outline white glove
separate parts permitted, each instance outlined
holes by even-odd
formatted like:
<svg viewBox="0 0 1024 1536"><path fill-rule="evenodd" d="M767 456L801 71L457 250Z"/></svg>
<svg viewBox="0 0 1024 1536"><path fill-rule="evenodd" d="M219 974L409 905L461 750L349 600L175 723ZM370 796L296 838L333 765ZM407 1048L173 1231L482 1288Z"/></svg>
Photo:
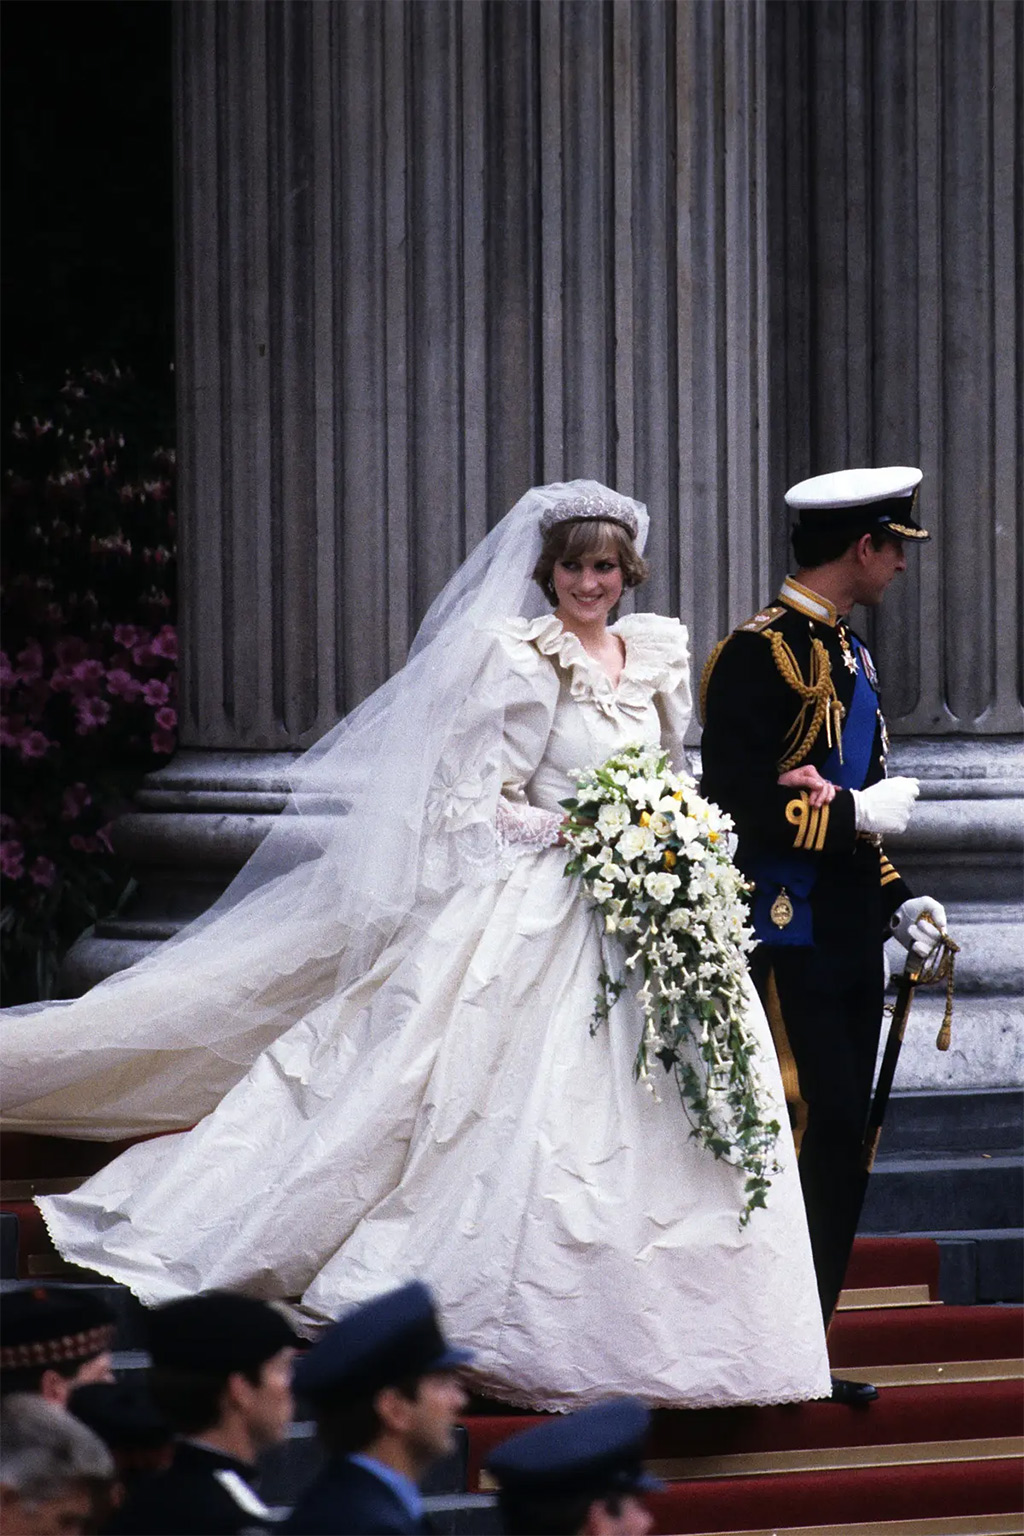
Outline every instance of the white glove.
<svg viewBox="0 0 1024 1536"><path fill-rule="evenodd" d="M944 908L929 895L909 899L898 908L891 918L893 934L900 944L922 960L927 960L939 942L940 932L945 930L947 920ZM922 921L927 916L932 922Z"/></svg>
<svg viewBox="0 0 1024 1536"><path fill-rule="evenodd" d="M863 790L853 790L856 832L885 835L902 833L908 824L913 804L920 792L917 779L901 776L883 779Z"/></svg>

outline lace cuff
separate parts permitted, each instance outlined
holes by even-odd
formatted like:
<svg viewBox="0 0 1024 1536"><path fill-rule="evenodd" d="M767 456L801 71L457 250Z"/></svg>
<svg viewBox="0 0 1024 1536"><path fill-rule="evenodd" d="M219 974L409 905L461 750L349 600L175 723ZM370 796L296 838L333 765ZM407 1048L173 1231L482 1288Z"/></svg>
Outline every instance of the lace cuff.
<svg viewBox="0 0 1024 1536"><path fill-rule="evenodd" d="M496 829L499 845L503 853L537 851L557 844L563 820L562 814L533 806L524 800L515 802L503 793L498 797L496 809Z"/></svg>

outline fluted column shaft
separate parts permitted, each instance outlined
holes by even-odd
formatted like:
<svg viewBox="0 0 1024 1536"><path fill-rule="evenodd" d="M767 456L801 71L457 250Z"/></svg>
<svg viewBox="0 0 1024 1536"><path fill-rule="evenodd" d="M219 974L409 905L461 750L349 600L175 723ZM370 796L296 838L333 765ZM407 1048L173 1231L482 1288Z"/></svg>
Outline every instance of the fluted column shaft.
<svg viewBox="0 0 1024 1536"><path fill-rule="evenodd" d="M935 543L910 553L908 574L870 624L886 687L887 711L894 734L995 734L1020 731L1024 529L1022 318L1024 311L1024 249L1019 212L1024 156L1019 119L1024 90L1024 10L1012 0L824 0L794 5L771 0L768 9L772 225L773 499L802 477L849 465L911 462L924 468L920 513Z"/></svg>
<svg viewBox="0 0 1024 1536"><path fill-rule="evenodd" d="M472 545L531 482L581 474L604 479L650 502L654 576L643 603L685 616L703 655L732 618L759 602L767 580L763 4L649 3L357 0L266 4L259 0L181 0L177 19L183 680L182 739L185 747L271 750L306 745L398 666L426 606Z"/></svg>

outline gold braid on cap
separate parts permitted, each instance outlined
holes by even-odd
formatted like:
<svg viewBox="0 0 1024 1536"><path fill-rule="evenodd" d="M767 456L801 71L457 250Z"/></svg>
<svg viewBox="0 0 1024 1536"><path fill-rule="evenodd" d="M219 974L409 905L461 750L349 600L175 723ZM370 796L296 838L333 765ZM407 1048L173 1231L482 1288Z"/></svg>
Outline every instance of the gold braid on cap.
<svg viewBox="0 0 1024 1536"><path fill-rule="evenodd" d="M833 734L841 746L840 728L843 709L834 688L828 654L822 642L816 637L812 639L808 678L805 683L794 654L779 631L768 629L762 631L771 645L775 665L783 680L802 700L801 708L784 742L782 758L777 765L780 774L800 764L813 746L824 724L829 747L833 746Z"/></svg>

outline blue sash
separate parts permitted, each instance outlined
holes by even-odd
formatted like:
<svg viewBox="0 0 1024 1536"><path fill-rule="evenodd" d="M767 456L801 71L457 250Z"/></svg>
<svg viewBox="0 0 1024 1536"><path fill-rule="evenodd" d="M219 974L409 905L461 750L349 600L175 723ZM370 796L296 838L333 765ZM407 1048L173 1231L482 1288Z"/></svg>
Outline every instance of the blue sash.
<svg viewBox="0 0 1024 1536"><path fill-rule="evenodd" d="M746 861L746 872L756 883L751 919L758 942L781 946L806 946L814 943L810 898L819 870L818 857L801 849L784 854L759 856ZM820 769L821 776L846 789L858 789L863 786L868 773L877 720L878 697L870 680L863 645L851 635L852 648L859 664L852 697L842 729L842 762L838 744L831 749ZM771 908L783 887L790 900L793 914L789 923L780 929L771 919Z"/></svg>
<svg viewBox="0 0 1024 1536"><path fill-rule="evenodd" d="M846 789L860 789L864 784L868 773L877 720L878 701L876 692L869 680L863 645L851 635L852 648L859 665L852 698L842 730L842 762L837 744L832 748L820 770L823 777Z"/></svg>

